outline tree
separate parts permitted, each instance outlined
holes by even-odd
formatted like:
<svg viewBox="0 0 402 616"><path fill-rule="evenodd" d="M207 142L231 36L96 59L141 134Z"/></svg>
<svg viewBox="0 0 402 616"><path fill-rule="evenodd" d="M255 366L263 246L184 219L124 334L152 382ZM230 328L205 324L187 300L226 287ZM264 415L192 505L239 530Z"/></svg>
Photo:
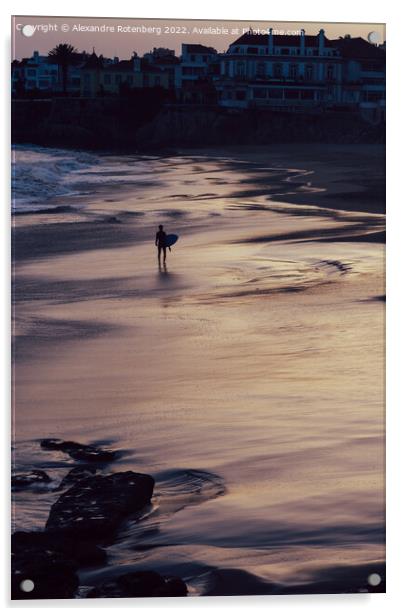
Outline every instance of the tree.
<svg viewBox="0 0 402 616"><path fill-rule="evenodd" d="M65 96L67 93L67 89L68 69L70 65L74 64L75 56L77 51L71 44L63 43L59 44L55 47L49 52L48 57L56 63L60 67L62 75L62 80L63 92Z"/></svg>

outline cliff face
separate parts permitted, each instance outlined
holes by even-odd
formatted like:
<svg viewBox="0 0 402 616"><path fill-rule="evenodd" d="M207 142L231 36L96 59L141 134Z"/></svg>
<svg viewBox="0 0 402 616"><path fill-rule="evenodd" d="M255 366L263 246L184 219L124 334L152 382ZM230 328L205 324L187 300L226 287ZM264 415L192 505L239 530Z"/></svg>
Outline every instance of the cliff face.
<svg viewBox="0 0 402 616"><path fill-rule="evenodd" d="M49 146L97 149L138 149L142 150L166 147L203 147L213 145L225 145L309 142L334 143L376 143L385 141L385 127L383 123L375 126L366 123L357 114L328 112L317 115L274 112L265 110L250 110L233 113L217 107L192 107L164 106L155 99L132 98L61 99L12 102L12 141L18 143L26 142Z"/></svg>

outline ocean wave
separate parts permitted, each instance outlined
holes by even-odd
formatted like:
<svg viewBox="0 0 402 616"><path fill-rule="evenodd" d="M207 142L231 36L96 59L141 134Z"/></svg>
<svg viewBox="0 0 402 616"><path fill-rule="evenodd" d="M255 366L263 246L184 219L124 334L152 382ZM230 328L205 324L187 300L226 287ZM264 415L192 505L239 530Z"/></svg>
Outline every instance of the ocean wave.
<svg viewBox="0 0 402 616"><path fill-rule="evenodd" d="M12 153L12 208L14 212L42 210L45 203L48 210L51 205L51 200L56 197L76 194L75 184L79 179L79 174L83 171L97 163L97 156L84 152L75 152L58 149L51 149L33 146L14 146Z"/></svg>

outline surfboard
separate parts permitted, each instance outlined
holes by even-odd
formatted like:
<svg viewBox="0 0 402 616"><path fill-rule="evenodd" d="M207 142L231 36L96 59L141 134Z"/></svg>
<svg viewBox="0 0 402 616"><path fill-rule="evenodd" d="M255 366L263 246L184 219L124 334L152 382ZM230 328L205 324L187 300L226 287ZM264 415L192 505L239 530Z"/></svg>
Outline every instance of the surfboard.
<svg viewBox="0 0 402 616"><path fill-rule="evenodd" d="M168 234L165 239L165 246L168 247L169 247L175 244L179 238L179 236L175 234Z"/></svg>

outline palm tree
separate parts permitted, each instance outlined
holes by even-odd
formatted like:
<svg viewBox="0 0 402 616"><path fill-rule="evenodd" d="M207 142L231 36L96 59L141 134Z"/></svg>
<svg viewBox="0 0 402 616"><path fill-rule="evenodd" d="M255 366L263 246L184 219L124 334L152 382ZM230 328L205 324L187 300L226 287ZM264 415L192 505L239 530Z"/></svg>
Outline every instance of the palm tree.
<svg viewBox="0 0 402 616"><path fill-rule="evenodd" d="M71 44L63 43L59 44L55 47L49 52L48 57L58 64L61 70L62 76L63 92L65 96L67 93L67 88L68 70L69 66L74 63L74 57L77 51Z"/></svg>

